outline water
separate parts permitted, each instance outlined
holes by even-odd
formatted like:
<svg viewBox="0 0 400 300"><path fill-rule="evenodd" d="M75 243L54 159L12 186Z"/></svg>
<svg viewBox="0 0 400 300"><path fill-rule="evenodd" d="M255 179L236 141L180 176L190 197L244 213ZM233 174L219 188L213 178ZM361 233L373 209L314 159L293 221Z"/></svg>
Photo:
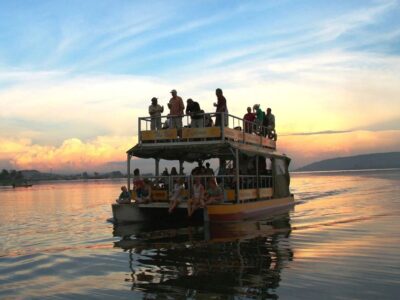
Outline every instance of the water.
<svg viewBox="0 0 400 300"><path fill-rule="evenodd" d="M120 298L143 299L387 299L398 299L400 294L400 170L382 171L305 174L292 174L292 189L298 203L293 210L259 221L228 225L164 227L156 223L115 227L105 220L111 216L110 204L119 192L119 187L125 181L69 182L51 183L36 185L31 188L12 189L0 188L0 299L43 299L47 298L86 299Z"/></svg>

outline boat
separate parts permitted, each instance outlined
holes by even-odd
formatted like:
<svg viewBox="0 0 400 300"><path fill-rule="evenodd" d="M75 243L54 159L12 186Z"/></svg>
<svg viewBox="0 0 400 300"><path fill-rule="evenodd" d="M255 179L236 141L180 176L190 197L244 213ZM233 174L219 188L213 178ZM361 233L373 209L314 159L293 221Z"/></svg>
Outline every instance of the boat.
<svg viewBox="0 0 400 300"><path fill-rule="evenodd" d="M14 188L18 188L22 187L26 188L28 187L32 187L32 184L25 183L21 184L14 184L16 183L12 184L13 189Z"/></svg>
<svg viewBox="0 0 400 300"><path fill-rule="evenodd" d="M226 113L208 113L204 113L203 118L213 118L218 114L222 114L221 120L226 120L219 126L190 128L190 115L183 116L183 128L179 129L173 128L151 130L151 117L138 117L138 143L126 152L127 156L127 185L132 194L132 202L127 204L112 204L113 219L114 223L121 223L140 222L150 220L167 220L188 219L187 208L187 202L182 202L172 214L168 213L169 202L173 184L177 179L185 184L184 197L189 198L192 193L194 176L184 174L183 162L193 163L213 160L218 162L219 166L217 175L194 175L201 178L206 190L209 178L214 178L223 190L223 198L220 202L198 209L191 218L201 220L205 222L225 222L256 219L294 206L294 197L290 190L290 179L289 170L290 158L277 150L277 142L273 135L266 134L267 128ZM155 176L141 176L153 184L151 203L140 203L131 188L131 164L135 162L135 158L150 159L154 160ZM160 160L178 161L179 165L179 174L170 176L161 176L159 170ZM163 115L162 120L169 117Z"/></svg>

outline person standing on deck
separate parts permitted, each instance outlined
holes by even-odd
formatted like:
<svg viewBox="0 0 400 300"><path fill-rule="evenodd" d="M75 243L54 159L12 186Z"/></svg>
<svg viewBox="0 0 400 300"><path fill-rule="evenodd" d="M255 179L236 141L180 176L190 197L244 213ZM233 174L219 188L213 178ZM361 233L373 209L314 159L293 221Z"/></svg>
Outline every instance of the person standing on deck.
<svg viewBox="0 0 400 300"><path fill-rule="evenodd" d="M221 113L224 113L225 115L224 125L227 126L228 121L227 123L228 115L227 117L228 111L226 99L223 95L223 93L221 89L219 88L216 89L217 103L213 103L216 108L216 113L217 113L216 117L216 121L215 126L221 126L221 119L222 117Z"/></svg>
<svg viewBox="0 0 400 300"><path fill-rule="evenodd" d="M183 112L185 108L183 101L181 97L177 96L177 92L174 88L171 92L172 97L168 103L168 107L170 110L171 121L170 128L174 128L181 129L182 127L182 120Z"/></svg>
<svg viewBox="0 0 400 300"><path fill-rule="evenodd" d="M151 130L157 130L161 129L161 114L164 110L164 107L159 105L157 102L158 102L158 99L155 97L154 96L151 100L152 103L149 107L149 113L151 117Z"/></svg>
<svg viewBox="0 0 400 300"><path fill-rule="evenodd" d="M251 107L247 107L247 113L245 114L243 118L244 122L244 131L247 133L251 133L253 132L254 124L253 124L255 120L255 114L251 112Z"/></svg>
<svg viewBox="0 0 400 300"><path fill-rule="evenodd" d="M201 111L199 103L194 101L193 100L189 98L187 101L186 114L191 116L191 122L190 127L193 128L199 128L204 127L204 120L203 122L204 117L203 115L204 111Z"/></svg>
<svg viewBox="0 0 400 300"><path fill-rule="evenodd" d="M264 119L264 113L260 107L260 104L255 104L253 107L254 112L255 110L255 121L257 125L257 130L259 134L262 134L261 130L262 132L261 126L263 125Z"/></svg>
<svg viewBox="0 0 400 300"><path fill-rule="evenodd" d="M264 122L263 124L266 128L266 136L267 136L272 139L272 138L276 139L275 126L275 117L272 113L272 112L271 108L267 108L267 113L265 116Z"/></svg>

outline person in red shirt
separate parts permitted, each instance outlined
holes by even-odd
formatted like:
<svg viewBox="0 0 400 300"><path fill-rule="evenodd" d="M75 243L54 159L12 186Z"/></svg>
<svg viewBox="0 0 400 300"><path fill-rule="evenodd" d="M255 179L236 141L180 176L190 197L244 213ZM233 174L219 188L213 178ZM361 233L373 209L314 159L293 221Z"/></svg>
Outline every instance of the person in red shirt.
<svg viewBox="0 0 400 300"><path fill-rule="evenodd" d="M252 133L254 128L255 124L253 124L255 120L255 115L252 111L251 107L247 107L247 113L245 114L243 118L244 120L244 129L246 133Z"/></svg>
<svg viewBox="0 0 400 300"><path fill-rule="evenodd" d="M133 188L136 194L136 199L139 203L141 201L142 197L143 190L144 186L144 181L142 177L141 178L139 169L135 169L134 172L133 184Z"/></svg>

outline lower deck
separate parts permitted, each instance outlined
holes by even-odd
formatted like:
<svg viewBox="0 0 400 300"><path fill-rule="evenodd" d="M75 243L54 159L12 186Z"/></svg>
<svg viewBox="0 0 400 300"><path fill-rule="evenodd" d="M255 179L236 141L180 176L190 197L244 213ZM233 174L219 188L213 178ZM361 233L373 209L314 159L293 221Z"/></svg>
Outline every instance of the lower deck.
<svg viewBox="0 0 400 300"><path fill-rule="evenodd" d="M173 213L168 213L169 203L165 202L157 202L145 204L132 203L128 204L112 204L113 218L115 223L125 223L142 222L154 220L161 221L166 221L170 220L177 221L179 220L213 222L224 222L237 221L251 219L257 219L272 213L282 210L290 208L294 206L294 198L291 194L289 197L274 199L264 199L250 202L232 203L222 203L209 205L203 209L199 209L190 217L188 217L187 210L187 203L183 202L177 207Z"/></svg>

